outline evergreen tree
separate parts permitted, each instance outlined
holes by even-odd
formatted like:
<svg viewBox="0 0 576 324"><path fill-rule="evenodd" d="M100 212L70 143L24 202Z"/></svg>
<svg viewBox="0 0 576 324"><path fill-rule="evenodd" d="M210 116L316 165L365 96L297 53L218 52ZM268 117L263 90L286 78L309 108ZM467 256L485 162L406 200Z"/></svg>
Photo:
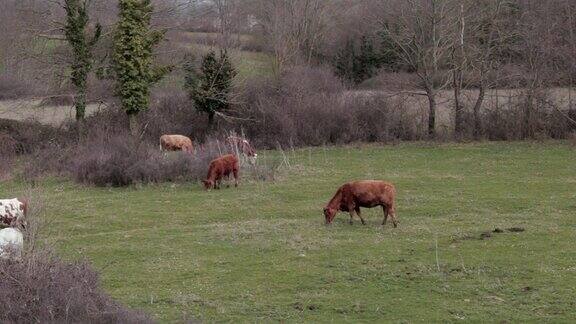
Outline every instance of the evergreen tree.
<svg viewBox="0 0 576 324"><path fill-rule="evenodd" d="M71 47L73 56L72 63L71 83L75 86L76 90L74 101L76 112L76 120L82 124L85 117L87 85L87 78L92 68L93 48L101 35L101 25L97 24L93 34L89 37L87 34L87 28L89 20L88 9L91 0L65 0L64 7L66 14L66 20L64 27L65 39Z"/></svg>
<svg viewBox="0 0 576 324"><path fill-rule="evenodd" d="M378 51L374 46L373 41L370 37L362 36L360 40L360 44L357 47L352 40L349 40L343 48L338 53L334 61L335 70L337 75L355 84L359 84L365 80L374 76L382 64L381 56Z"/></svg>
<svg viewBox="0 0 576 324"><path fill-rule="evenodd" d="M356 58L355 62L354 75L354 81L357 85L363 81L372 77L376 74L377 70L381 65L379 58L371 40L368 37L364 36L361 39L359 53Z"/></svg>
<svg viewBox="0 0 576 324"><path fill-rule="evenodd" d="M401 69L401 65L400 58L398 55L399 50L391 37L386 29L384 29L378 33L380 43L379 60L381 67L387 70L392 71L397 71Z"/></svg>
<svg viewBox="0 0 576 324"><path fill-rule="evenodd" d="M356 58L355 48L353 40L348 40L345 45L337 54L334 61L334 64L336 75L345 80L351 81L354 80L354 66Z"/></svg>
<svg viewBox="0 0 576 324"><path fill-rule="evenodd" d="M236 72L232 65L226 52L221 50L219 58L213 51L211 51L203 57L199 73L195 68L193 63L190 59L185 66L186 75L185 80L185 85L190 97L194 102L197 110L208 115L208 124L213 126L214 118L217 112L227 110L230 106L228 96L232 86L233 79L236 75Z"/></svg>
<svg viewBox="0 0 576 324"><path fill-rule="evenodd" d="M150 22L153 7L150 0L119 0L119 19L114 37L114 49L113 62L116 79L116 93L120 98L122 106L129 117L131 134L135 136L139 135L139 127L136 117L139 112L147 109L149 105L150 86L161 79L164 75L170 71L172 67L154 67L153 62L153 49L162 39L165 33L151 29Z"/></svg>

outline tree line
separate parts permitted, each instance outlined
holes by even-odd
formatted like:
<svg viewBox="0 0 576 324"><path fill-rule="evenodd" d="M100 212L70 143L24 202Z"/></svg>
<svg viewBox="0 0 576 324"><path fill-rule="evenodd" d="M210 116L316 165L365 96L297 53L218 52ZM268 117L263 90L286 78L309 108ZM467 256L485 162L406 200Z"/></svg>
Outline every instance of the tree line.
<svg viewBox="0 0 576 324"><path fill-rule="evenodd" d="M162 66L154 64L153 50L163 38L164 32L151 28L151 15L153 11L151 0L118 0L118 21L113 32L112 59L110 60L109 73L101 72L100 76L113 78L115 82L115 93L120 100L121 106L128 116L130 132L134 136L138 136L141 132L137 117L138 113L147 109L149 105L150 87L171 71L172 66ZM84 123L86 105L87 77L92 69L93 49L101 34L102 28L98 22L91 31L88 25L90 0L64 0L63 7L66 13L66 20L63 26L64 37L72 50L71 81L75 88L74 106L76 111L76 119L80 126ZM209 124L213 124L215 113L228 107L227 95L235 72L231 65L226 52L221 50L219 58L212 51L203 58L201 69L196 68L191 58L186 63L186 87L198 110L207 114L209 118Z"/></svg>
<svg viewBox="0 0 576 324"><path fill-rule="evenodd" d="M62 36L72 50L70 79L76 90L75 101L78 121L84 116L86 77L94 69L100 76L114 79L116 92L127 115L134 116L147 107L150 87L171 71L174 66L154 62L154 51L162 47L161 40L166 29L213 32L219 36L218 46L223 54L215 52L199 64L193 60L184 64L186 90L197 109L207 113L211 123L219 110L230 108L225 97L235 73L226 51L239 46L241 35L250 35L253 50L262 51L273 57L273 71L277 76L297 66L328 66L352 88L363 87L367 81L381 74L398 85L392 91L411 93L426 98L428 105L428 132L430 137L436 136L436 115L440 93L452 92L456 133L463 132L467 111L471 111L474 131L479 137L483 121L481 110L490 89L521 88L524 102L522 116L524 137L532 137L535 132L535 112L548 103L549 90L555 87L566 87L571 95L576 68L575 3L569 0L540 1L536 0L278 0L218 0L196 1L133 0L62 0L66 17L56 16L62 23ZM462 98L467 90L473 90L474 98L471 105ZM137 119L131 117L133 134L138 132ZM405 73L411 77L397 83L394 78ZM6 0L2 6L18 5L14 0ZM95 54L103 48L111 53ZM107 58L106 62L97 61L103 56ZM216 83L214 77L223 77Z"/></svg>

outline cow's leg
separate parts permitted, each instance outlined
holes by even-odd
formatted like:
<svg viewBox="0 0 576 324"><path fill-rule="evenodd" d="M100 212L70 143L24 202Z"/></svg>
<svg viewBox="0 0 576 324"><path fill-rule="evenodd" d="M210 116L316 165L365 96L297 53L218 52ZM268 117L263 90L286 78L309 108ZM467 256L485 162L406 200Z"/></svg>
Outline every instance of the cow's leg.
<svg viewBox="0 0 576 324"><path fill-rule="evenodd" d="M233 171L233 174L235 182L235 187L238 187L239 171L236 167Z"/></svg>
<svg viewBox="0 0 576 324"><path fill-rule="evenodd" d="M356 214L357 210L356 206L352 205L348 205L347 208L349 212L350 216L350 222L349 220L350 225L354 225L353 224L354 215Z"/></svg>
<svg viewBox="0 0 576 324"><path fill-rule="evenodd" d="M393 204L389 207L388 211L391 218L393 222L395 228L397 228L398 224L398 222L395 213L395 207Z"/></svg>
<svg viewBox="0 0 576 324"><path fill-rule="evenodd" d="M355 211L354 210L350 210L349 212L350 216L349 224L352 225L353 225L353 220Z"/></svg>
<svg viewBox="0 0 576 324"><path fill-rule="evenodd" d="M360 207L356 207L355 211L358 216L360 219L363 225L366 225L366 223L362 216L361 217L361 212Z"/></svg>
<svg viewBox="0 0 576 324"><path fill-rule="evenodd" d="M226 175L226 187L229 188L230 188L230 181L231 183L230 177L230 173L229 173L227 174Z"/></svg>
<svg viewBox="0 0 576 324"><path fill-rule="evenodd" d="M383 213L384 217L383 220L382 225L385 226L387 221L388 215L389 215L387 206L383 205L382 206Z"/></svg>

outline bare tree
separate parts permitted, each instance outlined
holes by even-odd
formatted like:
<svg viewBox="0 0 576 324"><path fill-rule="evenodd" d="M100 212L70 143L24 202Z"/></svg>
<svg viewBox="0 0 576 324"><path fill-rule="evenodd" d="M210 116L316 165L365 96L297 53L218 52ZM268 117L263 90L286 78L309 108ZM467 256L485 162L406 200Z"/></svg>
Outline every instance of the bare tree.
<svg viewBox="0 0 576 324"><path fill-rule="evenodd" d="M424 91L429 103L428 132L429 137L435 137L437 93L448 86L450 81L449 75L450 73L449 62L454 44L454 31L458 24L458 20L454 8L455 0L410 0L405 2L399 1L392 1L382 2L381 10L386 14L380 20L381 26L395 45L397 55L409 69L414 71L420 81L419 85Z"/></svg>
<svg viewBox="0 0 576 324"><path fill-rule="evenodd" d="M266 36L275 56L277 70L281 71L283 67L290 64L311 63L314 55L325 34L327 5L325 1L319 0L259 0L257 4L256 15L263 27Z"/></svg>
<svg viewBox="0 0 576 324"><path fill-rule="evenodd" d="M212 0L217 16L217 23L219 32L221 35L221 39L220 43L222 48L226 49L232 47L234 40L239 43L241 21L242 19L242 15L240 11L241 5L238 0ZM235 40L233 35L237 35Z"/></svg>
<svg viewBox="0 0 576 324"><path fill-rule="evenodd" d="M487 90L495 86L498 80L494 79L499 74L490 72L496 71L500 66L502 58L497 55L511 42L517 34L506 25L506 20L510 14L509 2L505 0L482 0L478 1L469 1L461 6L460 21L461 29L458 60L456 62L454 83L455 101L455 120L457 132L461 131L462 115L462 108L459 99L459 91L463 85L462 70L476 77L469 80L466 86L471 87L470 83L478 89L478 94L474 102L473 111L474 136L478 138L481 134L482 124L481 111L485 98Z"/></svg>
<svg viewBox="0 0 576 324"><path fill-rule="evenodd" d="M3 73L7 73L16 78L30 80L47 77L43 75L43 71L39 71L39 65L48 65L46 61L42 59L46 49L46 42L37 39L37 35L49 33L57 29L48 22L57 20L53 12L56 6L54 3L37 0L21 1L15 0L4 0L0 2L0 44L2 44L0 51L0 65ZM48 82L43 82L44 86Z"/></svg>
<svg viewBox="0 0 576 324"><path fill-rule="evenodd" d="M461 92L463 85L463 70L466 69L467 61L466 62L465 47L466 19L465 14L465 4L463 0L460 2L459 21L459 25L458 32L455 34L456 38L452 52L453 78L454 104L455 126L455 131L457 135L462 133L463 120L462 119L463 109L460 98Z"/></svg>
<svg viewBox="0 0 576 324"><path fill-rule="evenodd" d="M544 2L531 0L521 1L519 7L520 16L518 23L518 51L521 55L523 65L526 72L522 79L525 85L524 92L523 114L522 125L522 138L533 138L538 130L540 110L547 105L551 88L561 82L561 76L566 66L560 50L566 43L563 26L557 23L558 18L562 15L561 10L563 9L558 2Z"/></svg>

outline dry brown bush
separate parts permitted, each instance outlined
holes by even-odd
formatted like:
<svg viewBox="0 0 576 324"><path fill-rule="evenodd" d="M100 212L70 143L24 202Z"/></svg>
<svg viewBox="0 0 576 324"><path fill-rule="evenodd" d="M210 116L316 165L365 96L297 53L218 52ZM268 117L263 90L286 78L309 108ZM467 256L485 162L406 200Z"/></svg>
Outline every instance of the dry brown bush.
<svg viewBox="0 0 576 324"><path fill-rule="evenodd" d="M310 145L339 144L354 142L385 142L400 139L410 140L420 138L421 134L413 127L414 122L403 107L392 105L382 96L355 97L347 95L345 86L328 68L299 67L282 75L279 80L257 80L249 82L242 96L246 106L243 112L251 121L240 123L249 138L254 139L258 145L275 149L276 144L301 146Z"/></svg>
<svg viewBox="0 0 576 324"><path fill-rule="evenodd" d="M8 100L21 98L33 95L36 93L31 85L23 81L9 75L5 74L0 74L0 100Z"/></svg>
<svg viewBox="0 0 576 324"><path fill-rule="evenodd" d="M198 181L204 177L210 161L218 155L217 151L206 149L198 149L192 154L185 152L160 152L158 146L145 142L139 141L129 136L117 135L109 138L92 139L80 145L70 166L70 172L77 182L98 186L112 186L116 187L132 185L138 183L151 183L185 181Z"/></svg>
<svg viewBox="0 0 576 324"><path fill-rule="evenodd" d="M166 134L179 134L187 136L191 138L195 141L203 141L207 132L207 117L197 112L193 104L183 91L177 91L173 89L164 89L161 91L156 91L152 99L152 104L150 109L140 115L141 122L146 128L144 135L146 139L152 142L157 142L160 136Z"/></svg>

